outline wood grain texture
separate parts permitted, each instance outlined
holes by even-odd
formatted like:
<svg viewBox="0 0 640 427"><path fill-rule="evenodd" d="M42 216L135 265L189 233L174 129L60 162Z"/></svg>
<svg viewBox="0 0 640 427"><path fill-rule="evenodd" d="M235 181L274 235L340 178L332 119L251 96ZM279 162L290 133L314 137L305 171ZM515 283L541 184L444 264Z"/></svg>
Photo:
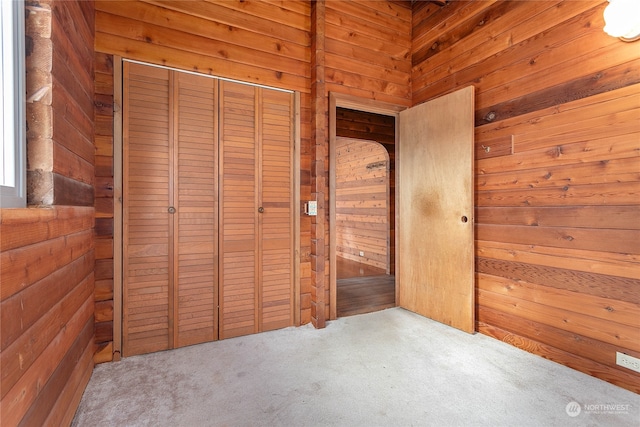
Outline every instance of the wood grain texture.
<svg viewBox="0 0 640 427"><path fill-rule="evenodd" d="M293 271L292 150L292 119L293 107L291 94L273 91L230 82L221 82L220 131L221 172L220 299L220 339L285 327L293 324Z"/></svg>
<svg viewBox="0 0 640 427"><path fill-rule="evenodd" d="M96 49L101 52L121 55L125 57L219 76L306 92L309 92L309 4L300 2L295 10L264 2L201 2L159 1L124 3L99 0L96 4ZM212 49L212 43L218 47Z"/></svg>
<svg viewBox="0 0 640 427"><path fill-rule="evenodd" d="M93 236L95 159L93 105L94 81L93 75L94 11L93 2L63 1L49 1L26 5L26 32L33 48L27 57L27 91L30 97L39 91L45 94L30 103L27 117L28 161L28 203L41 208L0 210L0 249L2 285L0 289L1 389L0 411L3 425L65 425L70 423L93 368L94 312L94 279L95 248Z"/></svg>
<svg viewBox="0 0 640 427"><path fill-rule="evenodd" d="M384 147L374 142L343 138L336 138L336 256L359 262L389 271L389 199L388 195L389 185L389 157ZM360 257L360 250L365 254Z"/></svg>
<svg viewBox="0 0 640 427"><path fill-rule="evenodd" d="M94 103L94 121L103 125L95 127L96 161L102 163L111 162L114 156L113 148L114 102L114 71L113 56L96 51L94 58L95 69L94 78L95 82ZM113 168L95 168L95 188L94 199L96 222L102 221L101 232L95 235L96 240L113 241L114 235L114 183ZM114 261L112 252L102 253L96 257L95 272L96 278L95 301L113 305L114 287ZM101 362L113 360L113 355L100 350L107 348L112 348L112 341L102 342L96 341ZM100 322L96 316L96 324Z"/></svg>
<svg viewBox="0 0 640 427"><path fill-rule="evenodd" d="M94 254L92 242L93 208L54 207L47 209L28 209L2 210L0 217L0 239L3 243L2 260L2 288L4 297L0 305L2 320L2 346L1 405L4 423L15 425L34 416L41 417L48 415L48 410L38 402L50 402L59 395L50 387L65 387L69 384L82 389L86 383L85 379L78 379L73 374L74 362L64 362L65 355L78 341L84 350L93 340L93 322ZM72 412L80 401L66 393L58 403ZM24 238L20 242L19 230Z"/></svg>
<svg viewBox="0 0 640 427"><path fill-rule="evenodd" d="M413 24L413 103L418 103L472 83L478 88L475 110L476 160L476 212L479 331L525 349L637 392L637 376L615 365L615 350L638 354L638 325L634 322L640 315L638 284L640 266L638 228L640 177L638 173L640 126L637 47L602 33L604 1L515 2L497 1L493 2L453 2ZM498 157L482 151L482 146L505 146ZM592 325L587 329L580 329L581 322ZM510 139L512 152L505 150Z"/></svg>
<svg viewBox="0 0 640 427"><path fill-rule="evenodd" d="M399 116L400 123L398 188L399 192L398 286L400 306L414 312L470 333L475 330L474 277L474 228L471 220L473 209L473 125L471 116L473 112L474 88L471 86L401 112Z"/></svg>
<svg viewBox="0 0 640 427"><path fill-rule="evenodd" d="M128 112L123 119L123 289L123 356L169 349L173 347L173 309L174 264L173 254L174 224L168 208L175 205L172 174L175 158L172 112L173 75L169 70L128 63L124 63L124 111Z"/></svg>
<svg viewBox="0 0 640 427"><path fill-rule="evenodd" d="M411 100L410 77L411 24L411 10L394 6L390 1L359 3L354 1L326 2L326 53L325 58L327 90L351 94L396 104L408 106ZM394 10L391 15L388 10Z"/></svg>

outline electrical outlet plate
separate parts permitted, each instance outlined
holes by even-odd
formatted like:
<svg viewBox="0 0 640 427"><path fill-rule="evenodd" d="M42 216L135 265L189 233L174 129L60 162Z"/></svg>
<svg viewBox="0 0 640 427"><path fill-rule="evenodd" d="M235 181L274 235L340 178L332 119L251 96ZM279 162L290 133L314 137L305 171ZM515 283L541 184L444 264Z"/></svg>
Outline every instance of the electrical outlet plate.
<svg viewBox="0 0 640 427"><path fill-rule="evenodd" d="M359 255L360 257L364 257L364 251L359 251Z"/></svg>
<svg viewBox="0 0 640 427"><path fill-rule="evenodd" d="M616 352L616 364L640 373L640 359L634 357L620 352Z"/></svg>

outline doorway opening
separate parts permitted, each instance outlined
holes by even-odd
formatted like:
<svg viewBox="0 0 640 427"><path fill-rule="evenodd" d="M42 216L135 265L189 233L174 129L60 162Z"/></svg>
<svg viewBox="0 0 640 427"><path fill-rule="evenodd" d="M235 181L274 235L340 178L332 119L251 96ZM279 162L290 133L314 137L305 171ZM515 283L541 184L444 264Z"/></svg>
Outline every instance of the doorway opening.
<svg viewBox="0 0 640 427"><path fill-rule="evenodd" d="M382 144L375 141L342 137L344 120L338 119L335 153L335 204L337 299L337 316L341 317L377 311L395 306L395 287L394 266L391 261L393 249L392 236L393 221L390 217L394 209L390 191L392 182L389 178L393 169L390 155ZM364 113L338 109L338 117L362 118ZM389 131L393 139L394 123L392 119ZM362 122L349 122L349 126L359 126ZM375 118L369 117L367 123L377 123ZM366 129L378 125L373 124Z"/></svg>
<svg viewBox="0 0 640 427"><path fill-rule="evenodd" d="M331 319L381 310L396 306L395 265L395 187L396 125L398 109L366 103L360 104L355 100L337 94L331 97L330 210Z"/></svg>

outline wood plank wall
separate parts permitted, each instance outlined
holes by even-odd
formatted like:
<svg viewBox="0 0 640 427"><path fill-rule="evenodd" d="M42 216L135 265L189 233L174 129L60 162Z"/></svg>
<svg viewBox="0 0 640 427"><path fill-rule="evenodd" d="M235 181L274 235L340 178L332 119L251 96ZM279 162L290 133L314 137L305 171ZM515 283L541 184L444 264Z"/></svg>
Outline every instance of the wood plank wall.
<svg viewBox="0 0 640 427"><path fill-rule="evenodd" d="M336 136L368 140L373 140L381 144L387 151L389 158L388 174L389 186L389 196L388 201L389 215L388 219L389 235L389 263L388 268L389 274L395 274L395 165L395 117L343 108L337 108L336 115Z"/></svg>
<svg viewBox="0 0 640 427"><path fill-rule="evenodd" d="M226 2L142 1L121 2L105 1L96 2L96 278L96 338L99 350L95 362L112 361L113 325L113 115L112 111L113 93L112 80L114 55L145 62L297 91L301 92L301 153L300 174L301 200L311 200L310 53L310 3L302 1L273 1L253 2L230 1ZM302 214L300 236L301 279L300 288L301 323L309 323L311 318L311 265L310 248L311 220Z"/></svg>
<svg viewBox="0 0 640 427"><path fill-rule="evenodd" d="M113 55L95 52L95 91L94 100L95 110L94 114L95 128L95 244L96 251L95 259L95 330L96 352L94 359L96 363L111 361L113 357L114 273L114 203L113 130L114 104Z"/></svg>
<svg viewBox="0 0 640 427"><path fill-rule="evenodd" d="M374 100L407 107L411 105L411 3L403 1L368 1L347 0L343 1L326 1L325 44L326 53L322 66L325 70L327 97L330 92L352 95L369 100ZM328 283L329 270L328 265L329 249L326 245L325 253L327 264L325 281ZM326 151L324 175L329 176L328 148ZM325 242L329 242L328 210L327 209ZM326 301L329 301L329 285L325 287ZM391 180L392 191L396 184ZM328 189L325 202L328 206Z"/></svg>
<svg viewBox="0 0 640 427"><path fill-rule="evenodd" d="M272 0L256 2L229 1L216 3L149 0L128 2L96 1L96 49L99 54L118 55L127 58L297 91L301 92L301 155L300 198L302 202L312 199L312 167L316 154L311 131L311 4L306 1L280 1ZM410 75L411 11L409 2L398 1L366 2L347 1L328 5L325 25L327 29L326 46L327 82L322 92L327 96L329 90L405 105L410 105ZM110 59L98 55L96 81L98 109L96 115L97 142L96 172L97 248L98 300L101 314L98 318L97 334L103 354L95 360L109 360L112 325L108 310L112 304L112 271L110 206L112 199L110 187L112 157L108 130L112 124L107 111L101 108L101 103L108 107L110 94L100 92L108 76L101 68ZM312 282L312 230L318 230L309 216L301 215L301 271L300 294L302 324L311 321ZM325 260L325 301L329 301L328 274L328 246L323 253ZM328 173L328 148L320 162L324 162L324 175ZM324 242L328 242L328 216L324 220ZM325 318L329 317L328 303L325 307ZM326 66L324 57L320 66Z"/></svg>
<svg viewBox="0 0 640 427"><path fill-rule="evenodd" d="M94 290L93 201L93 67L92 62L94 9L91 1L42 1L27 4L26 31L32 42L27 59L29 74L27 89L31 102L28 118L28 155L32 172L45 165L38 175L42 179L30 179L30 205L40 205L32 208L0 210L0 255L2 283L0 290L1 331L0 335L1 395L0 409L2 425L69 425L93 369L94 337Z"/></svg>
<svg viewBox="0 0 640 427"><path fill-rule="evenodd" d="M376 142L339 138L336 143L336 255L340 257L389 271L389 220L388 213L389 157L384 147ZM358 255L361 250L365 255Z"/></svg>
<svg viewBox="0 0 640 427"><path fill-rule="evenodd" d="M472 83L476 88L476 250L478 331L631 390L640 392L639 374L615 365L616 350L640 357L640 174L638 169L640 144L640 62L637 43L626 43L602 33L604 1L553 1L537 2L486 1L480 2L451 2L438 11L421 16L422 2L414 3L412 74L414 105Z"/></svg>
<svg viewBox="0 0 640 427"><path fill-rule="evenodd" d="M366 1L347 0L345 1L326 1L326 48L325 69L327 91L348 94L367 99L373 99L403 106L411 106L411 65L410 61L411 47L411 8L399 2L385 1Z"/></svg>

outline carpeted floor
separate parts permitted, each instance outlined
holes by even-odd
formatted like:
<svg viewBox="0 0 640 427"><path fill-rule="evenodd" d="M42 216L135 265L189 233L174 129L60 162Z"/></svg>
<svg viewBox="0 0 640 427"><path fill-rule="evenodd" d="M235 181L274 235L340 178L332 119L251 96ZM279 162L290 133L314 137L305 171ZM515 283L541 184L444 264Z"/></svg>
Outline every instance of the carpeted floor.
<svg viewBox="0 0 640 427"><path fill-rule="evenodd" d="M469 335L398 308L345 318L332 322L322 331L308 325L125 359L121 362L97 365L72 425L79 426L537 426L640 426L640 396L620 388L479 334Z"/></svg>

